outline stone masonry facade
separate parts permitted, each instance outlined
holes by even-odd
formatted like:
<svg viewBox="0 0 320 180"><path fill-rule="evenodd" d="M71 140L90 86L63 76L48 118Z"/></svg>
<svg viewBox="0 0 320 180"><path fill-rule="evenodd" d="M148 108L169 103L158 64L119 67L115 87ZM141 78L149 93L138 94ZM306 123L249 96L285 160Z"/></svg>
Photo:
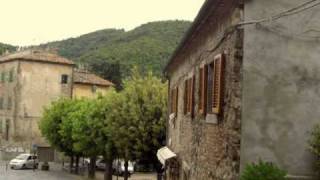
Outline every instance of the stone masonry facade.
<svg viewBox="0 0 320 180"><path fill-rule="evenodd" d="M243 42L243 29L231 28L241 20L243 10L241 4L237 1L229 0L225 2L226 9L212 9L204 23L205 25L198 27L197 31L193 34L187 46L177 53L173 60L183 60L176 64L169 64L166 71L170 83L169 88L169 94L174 87L178 87L178 97L177 114L175 118L169 118L167 130L167 145L171 150L177 154L178 173L170 174L170 163L167 172L168 179L189 179L193 180L226 179L238 179L240 162L240 142L241 96L242 58L243 50L242 46ZM225 56L225 62L222 109L221 113L217 115L208 113L204 116L198 113L199 100L199 70L202 65L211 63L216 55L223 53ZM184 93L185 86L184 81L195 75L194 94L194 117L184 113Z"/></svg>

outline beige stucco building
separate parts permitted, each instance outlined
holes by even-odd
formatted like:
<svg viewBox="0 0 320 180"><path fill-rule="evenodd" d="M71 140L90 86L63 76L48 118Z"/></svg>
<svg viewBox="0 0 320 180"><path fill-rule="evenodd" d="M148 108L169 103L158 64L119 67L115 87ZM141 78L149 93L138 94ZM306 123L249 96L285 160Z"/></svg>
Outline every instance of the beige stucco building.
<svg viewBox="0 0 320 180"><path fill-rule="evenodd" d="M108 89L114 85L109 81L102 78L90 72L83 70L76 70L74 71L73 90L73 98L80 98L85 97L90 98L94 98L100 95L105 95Z"/></svg>
<svg viewBox="0 0 320 180"><path fill-rule="evenodd" d="M30 151L33 145L45 144L44 140L41 136L38 126L38 121L40 120L44 107L49 105L53 101L61 97L95 97L98 92L104 93L108 86L109 88L113 84L89 72L84 73L75 69L75 64L71 61L57 55L42 51L28 50L27 51L19 52L0 57L0 159L8 158L18 153Z"/></svg>

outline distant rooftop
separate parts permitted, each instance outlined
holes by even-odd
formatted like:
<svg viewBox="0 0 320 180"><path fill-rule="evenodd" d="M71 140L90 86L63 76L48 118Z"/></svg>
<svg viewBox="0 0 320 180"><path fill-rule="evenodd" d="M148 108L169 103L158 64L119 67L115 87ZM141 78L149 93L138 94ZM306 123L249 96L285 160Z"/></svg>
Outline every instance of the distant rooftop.
<svg viewBox="0 0 320 180"><path fill-rule="evenodd" d="M90 84L102 86L111 86L115 85L113 83L98 76L92 73L85 70L80 70L78 69L74 71L74 83L86 84Z"/></svg>
<svg viewBox="0 0 320 180"><path fill-rule="evenodd" d="M18 60L33 61L44 62L60 64L73 65L74 65L74 62L71 61L56 54L41 50L24 50L26 51L22 51L9 54L6 54L2 56L0 56L0 63L9 61Z"/></svg>

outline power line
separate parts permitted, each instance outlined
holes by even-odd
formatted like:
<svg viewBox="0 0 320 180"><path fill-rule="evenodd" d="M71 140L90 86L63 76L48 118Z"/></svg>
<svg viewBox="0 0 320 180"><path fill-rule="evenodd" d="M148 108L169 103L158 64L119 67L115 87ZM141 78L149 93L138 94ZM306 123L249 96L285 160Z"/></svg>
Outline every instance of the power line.
<svg viewBox="0 0 320 180"><path fill-rule="evenodd" d="M320 4L319 0L313 0L306 2L290 9L284 11L272 16L265 18L263 18L259 20L253 20L241 22L237 24L237 26L241 26L245 25L256 24L265 22L274 21L279 19L283 17L290 16L310 9L320 5ZM316 4L311 4L314 3ZM316 2L318 3L315 3Z"/></svg>

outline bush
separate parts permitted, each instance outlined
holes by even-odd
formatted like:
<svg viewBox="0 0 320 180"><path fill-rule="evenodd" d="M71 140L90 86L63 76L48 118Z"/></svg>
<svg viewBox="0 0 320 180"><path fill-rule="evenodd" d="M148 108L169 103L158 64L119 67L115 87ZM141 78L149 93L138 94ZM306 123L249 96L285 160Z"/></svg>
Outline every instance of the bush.
<svg viewBox="0 0 320 180"><path fill-rule="evenodd" d="M287 175L286 171L280 169L275 165L271 163L261 161L260 159L259 161L256 165L255 163L249 164L245 167L244 171L240 179L243 180L283 180L287 179L284 177Z"/></svg>
<svg viewBox="0 0 320 180"><path fill-rule="evenodd" d="M310 138L308 142L309 144L309 148L313 154L314 154L318 157L316 163L319 168L320 166L320 126L319 124L315 126L312 130L310 134L311 137Z"/></svg>

